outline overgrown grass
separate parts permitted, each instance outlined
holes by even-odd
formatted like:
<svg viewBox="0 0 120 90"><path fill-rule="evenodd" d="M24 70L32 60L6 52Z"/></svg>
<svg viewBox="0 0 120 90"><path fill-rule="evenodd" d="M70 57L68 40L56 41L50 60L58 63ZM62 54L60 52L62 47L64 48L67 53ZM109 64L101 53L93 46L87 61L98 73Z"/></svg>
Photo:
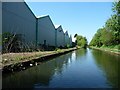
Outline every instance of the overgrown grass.
<svg viewBox="0 0 120 90"><path fill-rule="evenodd" d="M118 45L105 46L104 45L100 47L95 46L91 46L89 47L97 48L107 51L114 52L118 52L119 54L120 50L120 44Z"/></svg>
<svg viewBox="0 0 120 90"><path fill-rule="evenodd" d="M38 52L33 52L19 53L10 53L2 54L2 64L4 65L12 63L16 63L26 61L27 59L27 61L42 57L48 56L48 55L60 53L68 51L74 48L64 49L62 49L56 48L55 51L48 51L40 52L42 51Z"/></svg>
<svg viewBox="0 0 120 90"><path fill-rule="evenodd" d="M57 53L59 53L63 51L62 49L58 48L56 48L55 51Z"/></svg>
<svg viewBox="0 0 120 90"><path fill-rule="evenodd" d="M120 45L114 45L110 46L104 46L100 47L100 48L111 51L116 52L120 52Z"/></svg>

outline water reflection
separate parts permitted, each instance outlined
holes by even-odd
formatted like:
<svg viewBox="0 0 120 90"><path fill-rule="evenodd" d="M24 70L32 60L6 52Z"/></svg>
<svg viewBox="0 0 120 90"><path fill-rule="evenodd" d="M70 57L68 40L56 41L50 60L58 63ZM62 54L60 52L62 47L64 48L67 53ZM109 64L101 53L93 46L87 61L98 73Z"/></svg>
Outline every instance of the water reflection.
<svg viewBox="0 0 120 90"><path fill-rule="evenodd" d="M120 67L118 64L120 57L113 56L103 52L95 50L84 49L81 49L74 51L64 55L62 55L56 58L52 59L37 66L29 68L29 69L11 74L4 76L3 77L3 88L12 88L10 87L17 88L41 88L45 87L54 88L58 87L63 88L91 88L95 87L100 88L105 88L118 87L118 68Z"/></svg>
<svg viewBox="0 0 120 90"><path fill-rule="evenodd" d="M45 62L40 65L30 68L24 71L19 72L12 74L8 75L10 76L4 77L3 75L3 88L12 88L10 87L19 88L33 88L33 86L37 87L35 86L39 85L43 87L46 86L50 85L49 84L49 81L52 79L54 74L61 74L62 70L63 70L63 66L67 68L68 64L68 60L71 60L71 57L72 53L68 53L68 54L60 56L56 58L49 61Z"/></svg>
<svg viewBox="0 0 120 90"><path fill-rule="evenodd" d="M109 84L113 86L111 87L117 87L118 89L119 84L119 80L120 82L118 75L120 75L120 72L118 70L120 67L119 63L120 63L119 59L120 61L120 57L118 56L111 55L105 52L100 51L96 50L92 50L93 57L95 58L96 64L100 67L103 72L104 70L104 74L105 74Z"/></svg>
<svg viewBox="0 0 120 90"><path fill-rule="evenodd" d="M80 49L76 51L75 50L76 60L80 60L78 59L84 56L85 58L87 51L87 49Z"/></svg>

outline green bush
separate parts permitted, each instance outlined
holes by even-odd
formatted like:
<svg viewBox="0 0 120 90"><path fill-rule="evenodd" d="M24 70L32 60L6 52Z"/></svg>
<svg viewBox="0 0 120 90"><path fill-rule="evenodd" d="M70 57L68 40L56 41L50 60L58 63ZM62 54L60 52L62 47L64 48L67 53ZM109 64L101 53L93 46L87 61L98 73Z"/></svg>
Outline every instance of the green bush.
<svg viewBox="0 0 120 90"><path fill-rule="evenodd" d="M71 45L67 44L67 48L70 48L70 46Z"/></svg>
<svg viewBox="0 0 120 90"><path fill-rule="evenodd" d="M21 41L21 37L18 37L21 35L16 34L8 33L10 32L6 32L2 34L2 52L5 53L11 52L15 52L20 50Z"/></svg>
<svg viewBox="0 0 120 90"><path fill-rule="evenodd" d="M120 50L120 44L118 45L117 45L113 48L116 49Z"/></svg>

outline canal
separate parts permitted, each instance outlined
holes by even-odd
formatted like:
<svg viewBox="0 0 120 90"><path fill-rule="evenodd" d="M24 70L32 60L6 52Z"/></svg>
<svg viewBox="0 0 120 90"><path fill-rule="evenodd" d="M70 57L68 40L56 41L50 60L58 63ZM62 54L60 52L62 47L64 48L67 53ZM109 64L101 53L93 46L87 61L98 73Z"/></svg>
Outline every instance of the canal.
<svg viewBox="0 0 120 90"><path fill-rule="evenodd" d="M118 68L120 68L120 65L118 65L120 61L120 56L112 55L108 53L101 51L89 49L81 49L74 51L50 60L43 62L38 65L19 72L15 72L10 74L3 75L2 81L2 88L31 88L34 90L38 89L39 88L117 88L119 84L118 76L119 72L118 73Z"/></svg>

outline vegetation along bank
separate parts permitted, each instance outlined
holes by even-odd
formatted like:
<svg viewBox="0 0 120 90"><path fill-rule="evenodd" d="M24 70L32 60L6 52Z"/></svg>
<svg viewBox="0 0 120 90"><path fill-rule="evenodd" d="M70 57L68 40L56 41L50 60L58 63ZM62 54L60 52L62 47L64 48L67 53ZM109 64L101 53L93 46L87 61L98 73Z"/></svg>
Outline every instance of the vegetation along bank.
<svg viewBox="0 0 120 90"><path fill-rule="evenodd" d="M89 46L93 48L93 47L97 49L99 48L101 50L108 51L113 53L118 54L120 55L120 2L117 2L113 3L113 9L112 7L113 15L111 15L111 17L106 21L104 26L103 27L98 29L96 33L92 39L89 45Z"/></svg>
<svg viewBox="0 0 120 90"><path fill-rule="evenodd" d="M48 51L40 52L42 51L36 52L31 52L17 53L7 53L2 55L2 59L3 59L1 63L2 63L2 68L3 72L9 72L23 70L27 68L27 67L34 66L40 64L39 62L46 61L51 58L64 54L77 49L78 48L70 48L68 49L59 49L55 51Z"/></svg>

